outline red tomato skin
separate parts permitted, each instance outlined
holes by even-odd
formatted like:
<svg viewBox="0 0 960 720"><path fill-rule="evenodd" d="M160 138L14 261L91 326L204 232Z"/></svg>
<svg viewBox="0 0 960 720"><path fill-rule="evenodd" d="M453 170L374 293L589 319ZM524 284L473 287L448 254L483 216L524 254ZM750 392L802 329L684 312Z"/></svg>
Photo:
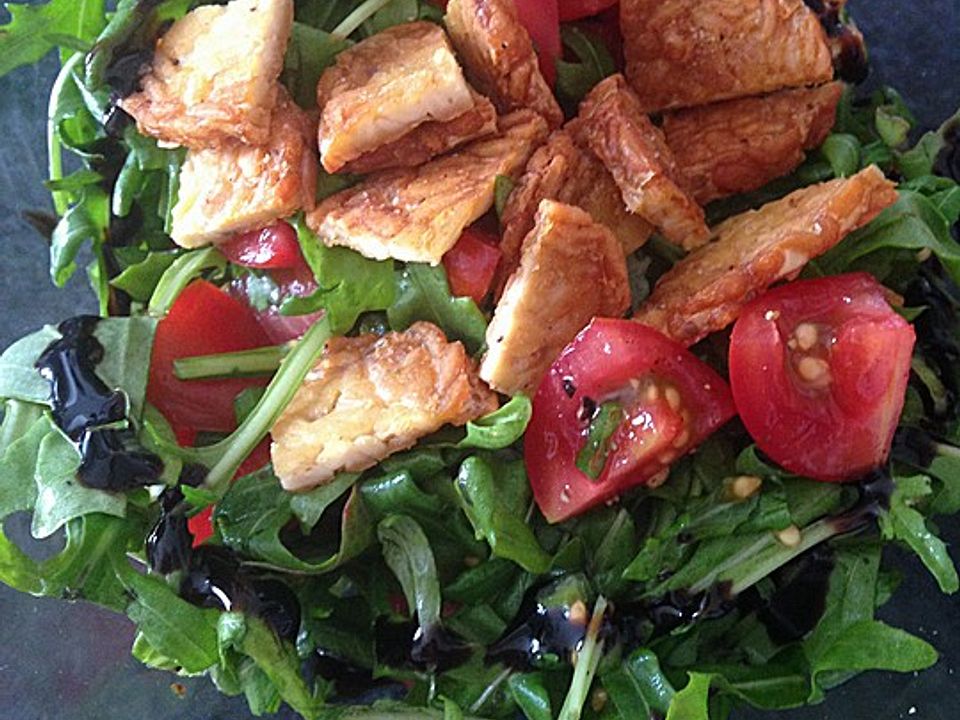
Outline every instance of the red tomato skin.
<svg viewBox="0 0 960 720"><path fill-rule="evenodd" d="M455 245L443 256L442 260L453 295L459 297L468 296L474 299L479 305L488 294L502 254L497 246L498 238L473 226L465 230Z"/></svg>
<svg viewBox="0 0 960 720"><path fill-rule="evenodd" d="M245 267L265 269L296 268L305 265L295 230L287 223L281 220L271 225L259 229L238 234L219 246L219 250L224 254L231 263Z"/></svg>
<svg viewBox="0 0 960 720"><path fill-rule="evenodd" d="M558 0L559 18L560 22L567 22L574 21L594 16L618 4L618 0Z"/></svg>
<svg viewBox="0 0 960 720"><path fill-rule="evenodd" d="M560 22L558 0L514 0L515 5L520 21L530 36L538 56L540 69L549 86L553 88L556 82L556 62L562 55L562 46L560 34Z"/></svg>
<svg viewBox="0 0 960 720"><path fill-rule="evenodd" d="M866 273L852 274L791 282L770 291L745 306L732 332L729 359L730 378L734 401L746 428L764 454L792 473L828 482L854 481L886 461L905 397L915 336L912 326L889 307L882 286ZM812 389L798 380L788 343L797 324L808 323L830 329L829 360L831 382L824 389Z"/></svg>
<svg viewBox="0 0 960 720"><path fill-rule="evenodd" d="M186 287L174 303L167 316L158 323L152 354L147 391L147 398L174 427L217 432L229 432L235 428L234 397L245 388L267 384L264 379L235 378L216 380L181 381L174 376L173 363L175 359L191 356L246 350L271 344L250 308L207 281L197 280Z"/></svg>
<svg viewBox="0 0 960 720"><path fill-rule="evenodd" d="M630 320L595 318L563 351L540 385L533 401L533 414L524 439L524 458L535 499L548 522L559 522L616 497L625 490L648 481L666 467L658 462L637 467L632 472L612 471L620 454L612 454L598 480L590 479L575 466L576 457L583 444L582 425L576 418L585 397L599 401L631 385L630 381L651 376L669 382L678 390L684 405L690 410L689 439L682 452L690 451L735 414L732 398L724 379L682 346L649 327ZM670 440L682 428L669 413L657 417L656 402L642 406L650 409L658 429Z"/></svg>

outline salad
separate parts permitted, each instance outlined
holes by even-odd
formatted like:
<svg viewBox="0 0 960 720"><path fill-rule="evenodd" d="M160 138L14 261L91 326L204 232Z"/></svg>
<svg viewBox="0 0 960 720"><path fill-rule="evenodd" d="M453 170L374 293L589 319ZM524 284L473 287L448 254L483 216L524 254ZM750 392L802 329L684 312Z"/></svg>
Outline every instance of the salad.
<svg viewBox="0 0 960 720"><path fill-rule="evenodd" d="M50 95L48 183L57 217L32 216L50 240L50 279L62 287L83 263L101 314L60 319L15 342L0 355L0 518L29 514L32 538L54 549L39 561L0 530L0 581L28 594L91 602L126 615L137 628L132 654L150 668L209 679L260 716L287 706L304 718L728 719L744 705L771 711L821 702L826 692L865 670L921 671L938 660L934 646L875 617L899 583L880 555L890 543L912 550L946 594L960 590L960 578L935 519L960 512L960 115L918 138L913 117L895 90L861 91L868 64L862 37L840 2L726 3L689 0L229 0L120 0L116 8L52 0L11 7L11 21L0 29L0 73L60 51L61 69Z"/></svg>

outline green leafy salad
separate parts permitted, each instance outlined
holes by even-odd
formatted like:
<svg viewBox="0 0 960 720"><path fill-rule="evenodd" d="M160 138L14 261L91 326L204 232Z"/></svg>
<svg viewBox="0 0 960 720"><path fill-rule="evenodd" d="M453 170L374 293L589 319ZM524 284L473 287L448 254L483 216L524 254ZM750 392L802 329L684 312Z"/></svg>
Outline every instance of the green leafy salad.
<svg viewBox="0 0 960 720"><path fill-rule="evenodd" d="M0 75L58 51L61 65L49 99L49 181L56 215L29 214L50 245L50 278L59 287L84 267L101 315L61 319L10 345L0 356L0 519L27 513L35 541L60 549L40 560L0 531L0 581L28 594L91 602L126 615L137 628L131 653L150 668L209 679L260 717L287 705L304 718L464 718L725 720L745 705L772 711L822 702L826 692L865 670L922 671L938 661L931 644L874 617L897 590L898 576L880 557L891 542L912 550L946 594L960 590L959 574L935 523L960 508L960 115L918 138L914 116L892 88L869 93L832 79L862 79L862 47L841 3L794 2L801 19L759 43L737 30L710 46L711 3L493 0L121 0L12 5L0 33ZM644 26L656 5L685 6L670 33L699 33L693 60L665 72ZM735 92L695 74L737 52Z"/></svg>

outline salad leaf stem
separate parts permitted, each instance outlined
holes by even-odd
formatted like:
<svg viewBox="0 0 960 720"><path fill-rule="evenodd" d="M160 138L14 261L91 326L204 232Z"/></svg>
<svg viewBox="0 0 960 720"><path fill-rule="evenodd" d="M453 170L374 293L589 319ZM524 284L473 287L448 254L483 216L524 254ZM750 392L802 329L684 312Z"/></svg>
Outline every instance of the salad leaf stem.
<svg viewBox="0 0 960 720"><path fill-rule="evenodd" d="M366 0L350 13L331 33L331 35L343 38L347 38L354 32L368 19L388 4L393 0Z"/></svg>
<svg viewBox="0 0 960 720"><path fill-rule="evenodd" d="M204 459L214 461L207 463L210 469L203 486L218 496L222 495L239 466L267 434L283 410L292 399L307 373L311 369L331 334L328 321L324 318L312 326L283 361L279 370L268 386L260 400L241 425L230 436L211 446L199 450Z"/></svg>
<svg viewBox="0 0 960 720"><path fill-rule="evenodd" d="M57 106L59 98L67 83L73 81L73 74L77 67L82 62L84 55L79 53L72 56L63 66L56 77L49 96L47 127L48 177L52 183L63 179L63 167L62 150L57 123ZM69 207L69 200L65 191L52 188L51 193L55 210L58 216L63 216Z"/></svg>
<svg viewBox="0 0 960 720"><path fill-rule="evenodd" d="M176 259L162 275L150 299L147 312L153 317L163 317L168 313L176 299L187 285L202 272L209 269L223 269L226 265L226 258L214 247L208 247L201 250L186 253Z"/></svg>
<svg viewBox="0 0 960 720"><path fill-rule="evenodd" d="M271 374L277 370L290 350L290 345L283 344L235 352L187 357L175 360L173 366L175 376L181 380L192 380L212 378L245 377Z"/></svg>
<svg viewBox="0 0 960 720"><path fill-rule="evenodd" d="M558 720L579 720L592 685L593 679L603 655L603 641L599 636L607 606L607 600L601 595L596 601L583 644L578 654L574 673L568 693L558 716Z"/></svg>

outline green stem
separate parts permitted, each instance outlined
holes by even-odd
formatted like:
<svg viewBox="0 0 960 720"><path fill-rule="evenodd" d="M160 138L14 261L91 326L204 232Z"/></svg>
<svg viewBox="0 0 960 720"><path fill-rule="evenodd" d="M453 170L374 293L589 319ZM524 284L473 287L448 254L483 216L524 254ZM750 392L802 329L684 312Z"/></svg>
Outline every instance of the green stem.
<svg viewBox="0 0 960 720"><path fill-rule="evenodd" d="M47 129L48 175L51 181L56 181L63 178L62 146L60 141L56 118L56 110L60 95L63 91L66 83L72 81L72 75L78 64L82 62L84 55L79 53L70 58L63 66L59 72L52 86L48 102ZM61 190L52 190L51 193L55 210L58 216L63 216L69 207L69 198L66 192Z"/></svg>
<svg viewBox="0 0 960 720"><path fill-rule="evenodd" d="M786 546L777 541L769 547L743 563L718 576L718 582L730 582L730 594L735 596L752 586L804 552L840 533L830 518L819 521L805 528L801 534L801 541L793 547Z"/></svg>
<svg viewBox="0 0 960 720"><path fill-rule="evenodd" d="M189 252L176 259L162 275L149 301L148 312L153 317L163 317L168 313L174 302L185 287L205 270L213 268L219 269L226 266L226 258L213 247L208 247L203 249Z"/></svg>
<svg viewBox="0 0 960 720"><path fill-rule="evenodd" d="M392 1L393 0L366 0L354 10L332 31L332 35L343 38L347 38L361 26L365 21Z"/></svg>
<svg viewBox="0 0 960 720"><path fill-rule="evenodd" d="M274 374L290 350L289 345L277 345L236 352L187 357L174 360L173 367L175 376L181 380L192 380L212 378L245 377Z"/></svg>
<svg viewBox="0 0 960 720"><path fill-rule="evenodd" d="M583 644L578 655L574 673L569 690L558 716L558 720L579 720L592 685L595 674L603 653L603 642L598 638L607 604L604 597L600 596L597 600L594 609Z"/></svg>
<svg viewBox="0 0 960 720"><path fill-rule="evenodd" d="M290 402L309 371L314 365L331 333L328 320L324 318L313 325L297 343L285 358L256 406L238 428L228 437L213 445L195 450L191 458L211 468L203 484L206 490L219 497L225 492L231 479L240 465L253 450L267 435L282 412Z"/></svg>

